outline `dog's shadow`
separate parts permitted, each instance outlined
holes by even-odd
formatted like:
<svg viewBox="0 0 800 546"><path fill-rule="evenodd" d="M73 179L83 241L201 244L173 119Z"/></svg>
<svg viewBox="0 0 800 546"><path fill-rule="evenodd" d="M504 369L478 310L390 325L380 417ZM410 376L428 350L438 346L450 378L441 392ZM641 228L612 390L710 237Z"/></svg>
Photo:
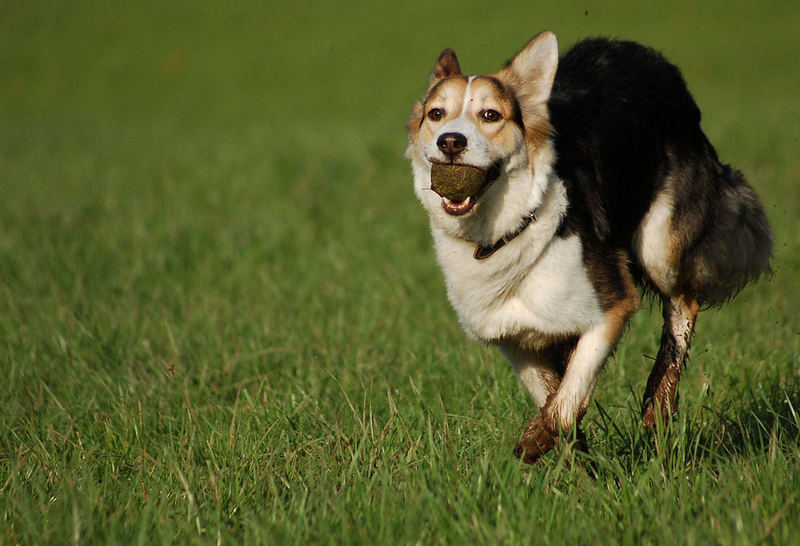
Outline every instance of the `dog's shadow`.
<svg viewBox="0 0 800 546"><path fill-rule="evenodd" d="M794 376L768 386L760 385L756 388L743 388L733 392L722 400L712 400L707 392L699 402L682 407L670 423L662 424L652 431L642 429L638 407L631 406L614 410L614 415L597 403L598 415L587 426L593 466L600 468L613 459L617 470L622 470L621 466L629 471L642 464L655 460L676 470L698 468L709 461L757 456L767 453L771 457L788 446L797 446L800 441L800 376ZM631 400L637 400L632 393Z"/></svg>
<svg viewBox="0 0 800 546"><path fill-rule="evenodd" d="M758 453L776 449L790 440L795 446L800 438L800 377L795 376L783 384L776 384L758 390L750 389L738 392L729 398L719 407L704 406L704 410L711 416L715 416L717 420L712 440L719 447L718 451L726 454L730 457Z"/></svg>

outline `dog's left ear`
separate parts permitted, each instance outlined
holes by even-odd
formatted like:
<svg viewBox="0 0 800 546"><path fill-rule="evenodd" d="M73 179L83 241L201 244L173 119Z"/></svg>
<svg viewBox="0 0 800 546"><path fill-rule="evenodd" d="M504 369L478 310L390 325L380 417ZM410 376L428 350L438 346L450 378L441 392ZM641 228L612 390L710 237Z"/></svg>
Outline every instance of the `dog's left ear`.
<svg viewBox="0 0 800 546"><path fill-rule="evenodd" d="M429 79L429 86L426 94L430 92L434 85L443 79L448 77L461 75L460 67L454 51L449 48L445 48L439 56ZM415 101L412 110L412 114L406 126L409 142L413 144L417 138L423 118L423 105L421 101ZM409 147L405 155L410 158L414 148Z"/></svg>
<svg viewBox="0 0 800 546"><path fill-rule="evenodd" d="M514 89L518 99L523 107L531 108L546 102L550 95L558 63L558 42L555 34L549 31L544 31L533 38L509 63L501 72L502 76L509 81Z"/></svg>

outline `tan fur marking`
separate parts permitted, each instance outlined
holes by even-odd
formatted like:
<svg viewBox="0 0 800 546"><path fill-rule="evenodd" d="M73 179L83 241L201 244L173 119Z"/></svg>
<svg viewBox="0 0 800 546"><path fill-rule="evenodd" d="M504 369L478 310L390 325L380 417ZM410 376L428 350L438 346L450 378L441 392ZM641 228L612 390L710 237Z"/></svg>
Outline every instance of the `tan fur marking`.
<svg viewBox="0 0 800 546"><path fill-rule="evenodd" d="M473 80L471 87L473 101L478 105L478 109L487 108L493 108L502 114L504 120L513 119L515 111L515 102L513 96L509 91L498 86L499 81L494 81L491 77L479 76Z"/></svg>
<svg viewBox="0 0 800 546"><path fill-rule="evenodd" d="M492 78L479 76L473 80L470 87L471 95L469 116L487 140L490 140L503 149L513 149L514 143L518 134L515 129L523 129L516 125L514 118L516 109L516 102L509 91L499 88L497 83ZM502 117L500 121L492 123L488 123L482 120L481 113L489 109L498 111Z"/></svg>
<svg viewBox="0 0 800 546"><path fill-rule="evenodd" d="M424 105L429 108L437 101L447 101L452 97L459 105L459 110L447 113L456 116L460 114L460 105L467 87L468 78L464 76L454 76L437 81L429 90L424 101Z"/></svg>
<svg viewBox="0 0 800 546"><path fill-rule="evenodd" d="M550 123L546 103L527 100L531 83L523 79L508 66L493 76L509 88L513 89L517 98L523 123L523 128L530 166L533 166L536 153L548 142L552 135L553 129Z"/></svg>
<svg viewBox="0 0 800 546"><path fill-rule="evenodd" d="M448 120L458 117L461 113L461 106L467 86L467 78L462 76L456 76L447 78L434 85L420 108L419 119L421 123L417 132L416 138L432 139L439 127ZM433 122L426 118L426 113L435 107L444 109L445 115L439 122Z"/></svg>
<svg viewBox="0 0 800 546"><path fill-rule="evenodd" d="M626 325L630 319L640 307L641 301L635 282L627 265L628 261L626 252L620 251L618 254L618 266L619 272L624 284L626 294L624 298L620 300L606 311L609 326L606 337L610 344L615 345L618 343Z"/></svg>
<svg viewBox="0 0 800 546"><path fill-rule="evenodd" d="M406 126L409 143L413 146L417 142L422 122L423 106L421 101L414 101L412 108L412 113L408 121Z"/></svg>
<svg viewBox="0 0 800 546"><path fill-rule="evenodd" d="M462 77L460 67L455 53L452 49L446 48L440 55L429 78L429 85L426 91L426 98L424 102L427 103L430 99L430 94L440 83L449 78L462 81L466 88L466 78ZM413 145L419 137L420 131L424 118L424 105L422 101L415 101L412 107L412 113L407 124L407 131L409 142Z"/></svg>

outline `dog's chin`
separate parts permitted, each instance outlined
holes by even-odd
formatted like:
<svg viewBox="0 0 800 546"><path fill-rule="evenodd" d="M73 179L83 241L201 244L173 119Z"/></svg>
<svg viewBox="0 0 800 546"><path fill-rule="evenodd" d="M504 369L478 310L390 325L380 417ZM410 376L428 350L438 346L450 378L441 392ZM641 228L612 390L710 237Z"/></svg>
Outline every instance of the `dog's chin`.
<svg viewBox="0 0 800 546"><path fill-rule="evenodd" d="M440 196L442 208L449 216L459 217L468 215L476 209L480 199L485 193L488 188L498 179L500 175L502 162L498 161L486 168L486 181L476 194L469 196L461 201L454 201L445 196Z"/></svg>

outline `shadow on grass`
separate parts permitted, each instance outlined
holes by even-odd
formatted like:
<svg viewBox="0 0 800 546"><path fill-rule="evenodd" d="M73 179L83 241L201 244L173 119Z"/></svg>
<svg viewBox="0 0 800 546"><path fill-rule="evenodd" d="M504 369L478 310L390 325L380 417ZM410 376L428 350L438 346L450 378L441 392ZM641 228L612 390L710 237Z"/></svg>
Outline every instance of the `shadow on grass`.
<svg viewBox="0 0 800 546"><path fill-rule="evenodd" d="M782 445L797 445L800 436L800 377L796 376L783 384L774 384L758 390L748 389L736 392L720 407L704 407L704 411L716 418L716 425L712 440L719 446L718 450L731 457L768 451L778 448Z"/></svg>
<svg viewBox="0 0 800 546"><path fill-rule="evenodd" d="M778 452L796 448L800 443L800 377L794 376L781 382L735 391L720 402L711 403L707 392L697 404L681 406L676 418L651 432L641 426L639 407L632 407L613 418L606 409L597 404L599 415L587 429L592 453L587 457L599 468L610 465L618 472L631 473L652 461L660 461L663 467L678 471L696 468L710 462L768 454L771 458Z"/></svg>

